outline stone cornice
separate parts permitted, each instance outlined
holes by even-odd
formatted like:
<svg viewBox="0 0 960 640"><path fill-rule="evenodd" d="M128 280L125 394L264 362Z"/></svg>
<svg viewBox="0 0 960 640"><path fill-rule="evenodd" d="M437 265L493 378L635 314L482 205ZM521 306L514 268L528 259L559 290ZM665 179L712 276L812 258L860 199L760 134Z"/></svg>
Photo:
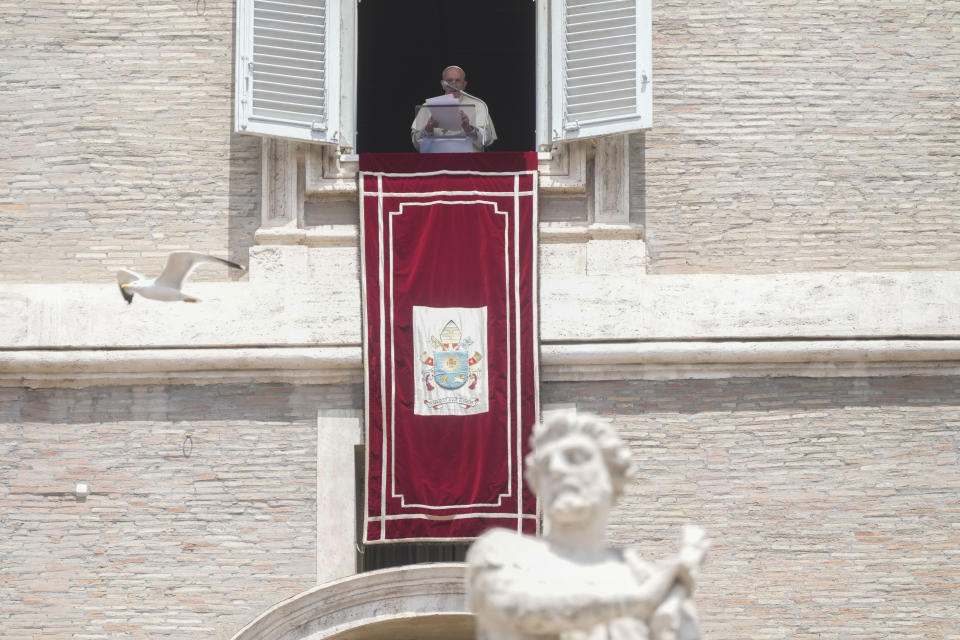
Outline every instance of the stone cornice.
<svg viewBox="0 0 960 640"><path fill-rule="evenodd" d="M737 377L849 377L907 375L952 375L960 373L960 340L927 340L893 339L853 340L664 341L542 345L541 349L542 379L546 381L664 379Z"/></svg>
<svg viewBox="0 0 960 640"><path fill-rule="evenodd" d="M294 225L273 227L262 227L256 231L254 240L257 245L273 246L280 245L302 245L312 247L330 247L337 246L356 247L359 242L359 228L355 225L326 225L309 228L299 228ZM639 240L643 238L643 226L628 224L622 224L551 222L541 222L538 226L538 240L543 243L584 242L602 239L631 240Z"/></svg>
<svg viewBox="0 0 960 640"><path fill-rule="evenodd" d="M338 154L326 145L302 145L298 148L293 145L282 152L289 156L290 166L296 167L296 154L302 154L303 194L308 198L340 197L356 195L358 190L359 156L355 154ZM549 151L538 153L538 189L541 194L580 194L586 191L588 160L593 144L593 140L584 140L556 146ZM282 158L277 157L271 164L282 162ZM603 181L605 177L601 174L594 179Z"/></svg>
<svg viewBox="0 0 960 640"><path fill-rule="evenodd" d="M212 384L228 382L295 382L305 384L334 384L360 381L361 351L360 346L335 346L331 347L244 347L133 349L0 350L0 386L59 387L76 387L151 384Z"/></svg>
<svg viewBox="0 0 960 640"><path fill-rule="evenodd" d="M897 339L855 340L809 340L645 341L601 343L541 344L541 379L545 381L567 381L780 376L827 377L909 375L960 375L960 339ZM359 345L303 347L219 347L215 348L0 350L0 387L75 387L156 384L214 384L228 382L286 382L304 384L345 384L362 382L362 351Z"/></svg>

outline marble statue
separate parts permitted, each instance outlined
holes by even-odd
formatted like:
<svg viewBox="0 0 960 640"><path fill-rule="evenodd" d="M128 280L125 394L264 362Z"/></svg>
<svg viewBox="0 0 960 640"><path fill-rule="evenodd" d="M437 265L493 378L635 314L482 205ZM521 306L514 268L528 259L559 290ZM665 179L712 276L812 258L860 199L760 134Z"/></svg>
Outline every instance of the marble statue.
<svg viewBox="0 0 960 640"><path fill-rule="evenodd" d="M605 531L611 506L622 493L632 471L630 452L610 425L591 415L570 413L559 414L534 429L532 453L527 457L527 481L540 498L544 517L544 537L531 537L501 528L485 532L468 550L468 590L471 607L477 616L478 637L487 640L551 639L566 640L698 640L700 636L697 614L691 598L695 580L710 543L700 527L685 527L680 553L657 562L646 562L632 549L613 549L606 546Z"/></svg>

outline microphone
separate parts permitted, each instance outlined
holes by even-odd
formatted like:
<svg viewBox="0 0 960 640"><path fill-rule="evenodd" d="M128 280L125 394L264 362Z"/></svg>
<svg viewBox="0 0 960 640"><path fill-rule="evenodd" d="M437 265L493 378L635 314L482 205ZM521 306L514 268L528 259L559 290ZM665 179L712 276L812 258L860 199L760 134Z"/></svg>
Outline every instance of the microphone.
<svg viewBox="0 0 960 640"><path fill-rule="evenodd" d="M478 101L486 107L486 103L478 97L468 93L441 79L441 85L451 89L458 93ZM476 130L480 132L481 140L481 146L485 148L485 137L486 133L485 128L477 128Z"/></svg>
<svg viewBox="0 0 960 640"><path fill-rule="evenodd" d="M461 89L445 81L441 81L442 86L452 89L456 92L466 96L483 102L482 100L477 97L472 95Z"/></svg>

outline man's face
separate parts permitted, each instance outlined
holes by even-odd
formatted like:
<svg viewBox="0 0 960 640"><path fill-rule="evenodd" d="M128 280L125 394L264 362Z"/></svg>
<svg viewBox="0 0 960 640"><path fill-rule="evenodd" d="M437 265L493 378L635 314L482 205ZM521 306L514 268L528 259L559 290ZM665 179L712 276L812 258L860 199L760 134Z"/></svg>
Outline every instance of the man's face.
<svg viewBox="0 0 960 640"><path fill-rule="evenodd" d="M537 476L537 484L545 512L553 522L570 524L580 521L587 522L602 515L612 504L612 482L602 454L594 440L587 435L576 433L564 437L540 447L536 455L536 464L534 472Z"/></svg>
<svg viewBox="0 0 960 640"><path fill-rule="evenodd" d="M456 97L460 97L460 90L464 90L468 86L463 73L460 69L452 68L444 71L442 78L443 82L454 86L457 90L452 89L444 85L443 84L444 93L454 93Z"/></svg>

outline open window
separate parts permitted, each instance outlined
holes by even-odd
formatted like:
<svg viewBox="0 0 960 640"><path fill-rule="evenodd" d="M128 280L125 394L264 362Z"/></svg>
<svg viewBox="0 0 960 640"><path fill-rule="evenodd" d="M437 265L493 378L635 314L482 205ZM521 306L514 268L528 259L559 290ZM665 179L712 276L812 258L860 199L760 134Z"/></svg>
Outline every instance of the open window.
<svg viewBox="0 0 960 640"><path fill-rule="evenodd" d="M535 149L535 4L529 0L485 0L479 3L460 0L363 0L357 6L357 126L356 147L358 152L413 152L409 131L417 108L425 99L444 93L439 81L442 70L449 65L461 66L468 73L466 91L483 99L487 104L499 137L490 151L519 151Z"/></svg>
<svg viewBox="0 0 960 640"><path fill-rule="evenodd" d="M491 150L549 149L553 144L644 129L652 126L651 0L512 0L508 2L470 3L463 0L363 0L359 10L357 0L237 0L235 131L335 145L347 153L357 150L358 140L383 138L370 123L371 113L398 113L405 140L414 105L441 90L435 77L446 64L458 64L468 70L468 87L489 102L498 129L516 124L519 133L503 136ZM389 48L366 40L386 29L399 39ZM510 71L486 75L484 60L508 61ZM385 90L394 77L413 92L408 95ZM383 150L374 145L361 141L361 150ZM416 62L407 57L409 51L419 52ZM371 30L368 21L383 23Z"/></svg>

